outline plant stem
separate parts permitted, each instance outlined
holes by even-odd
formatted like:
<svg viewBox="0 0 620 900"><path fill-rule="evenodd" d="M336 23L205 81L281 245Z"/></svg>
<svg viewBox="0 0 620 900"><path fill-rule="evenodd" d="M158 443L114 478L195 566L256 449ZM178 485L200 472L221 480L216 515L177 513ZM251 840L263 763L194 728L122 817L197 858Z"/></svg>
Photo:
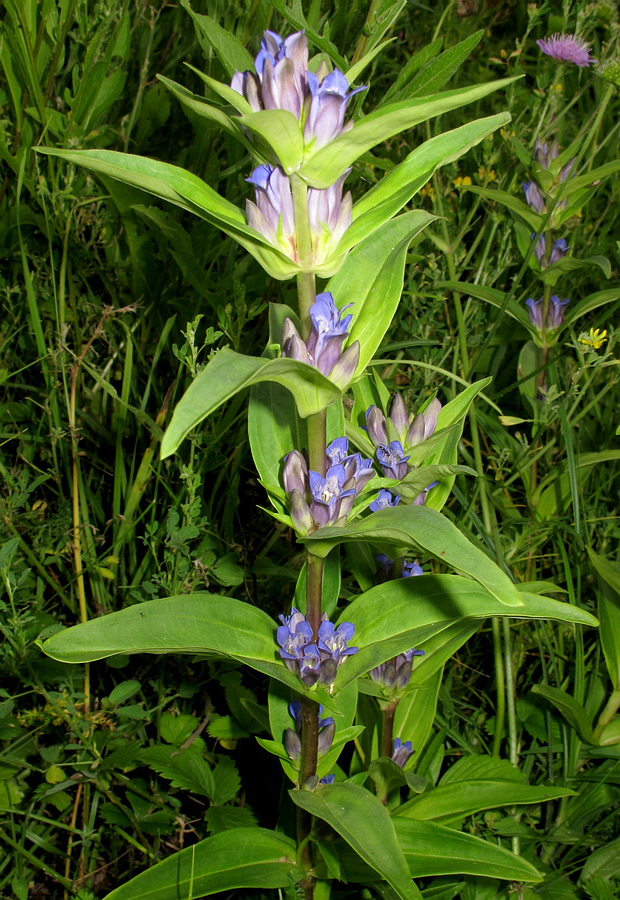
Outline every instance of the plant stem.
<svg viewBox="0 0 620 900"><path fill-rule="evenodd" d="M395 714L397 707L399 703L399 699L395 699L383 708L382 713L382 729L381 756L391 759L393 751L393 730Z"/></svg>
<svg viewBox="0 0 620 900"><path fill-rule="evenodd" d="M598 742L605 727L614 717L620 708L620 685L612 693L599 718L593 733L593 739Z"/></svg>

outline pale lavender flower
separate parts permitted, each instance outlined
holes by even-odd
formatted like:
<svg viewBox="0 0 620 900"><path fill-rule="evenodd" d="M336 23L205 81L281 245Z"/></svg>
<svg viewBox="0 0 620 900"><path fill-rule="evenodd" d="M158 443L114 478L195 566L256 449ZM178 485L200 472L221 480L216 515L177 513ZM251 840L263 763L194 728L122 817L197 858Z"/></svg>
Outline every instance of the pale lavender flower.
<svg viewBox="0 0 620 900"><path fill-rule="evenodd" d="M319 527L330 525L345 524L352 507L355 496L355 486L345 487L346 473L343 464L329 467L324 478L317 472L310 470L309 477L311 494L310 511L315 524Z"/></svg>
<svg viewBox="0 0 620 900"><path fill-rule="evenodd" d="M442 404L437 398L433 399L424 412L412 417L408 414L402 397L397 392L392 399L388 419L378 407L374 406L369 407L366 413L366 429L371 440L376 447L389 445L389 432L395 433L405 451L423 442L434 434Z"/></svg>
<svg viewBox="0 0 620 900"><path fill-rule="evenodd" d="M544 170L549 170L552 163L559 155L559 145L555 139L549 144L537 138L534 144L533 154L536 161Z"/></svg>
<svg viewBox="0 0 620 900"><path fill-rule="evenodd" d="M537 184L533 181L531 181L522 183L522 187L525 193L527 203L538 214L542 213L544 209L544 198Z"/></svg>
<svg viewBox="0 0 620 900"><path fill-rule="evenodd" d="M338 68L322 78L310 72L307 73L307 83L311 98L309 111L304 128L304 137L307 143L314 141L314 149L319 149L340 135L347 128L344 123L344 119L348 102L354 94L366 89L365 85L349 93L349 83L346 77Z"/></svg>
<svg viewBox="0 0 620 900"><path fill-rule="evenodd" d="M393 746L392 761L402 769L404 769L407 763L413 754L412 743L413 742L407 741L403 743L400 738L395 738Z"/></svg>
<svg viewBox="0 0 620 900"><path fill-rule="evenodd" d="M416 446L426 440L433 435L436 429L439 414L442 408L441 402L435 397L430 403L424 412L415 416L407 432L405 440L405 446L407 449Z"/></svg>
<svg viewBox="0 0 620 900"><path fill-rule="evenodd" d="M311 323L311 330L307 343L302 340L293 322L288 318L284 322L282 341L282 356L289 358L296 359L316 368L324 375L337 383L348 383L355 373L359 359L360 343L356 341L343 352L342 348L349 335L348 328L352 319L350 314L342 317L342 313L354 304L349 304L340 310L336 307L333 296L329 291L317 295L317 299L310 309Z"/></svg>
<svg viewBox="0 0 620 900"><path fill-rule="evenodd" d="M292 113L296 118L300 117L308 89L307 82L308 52L307 39L303 31L296 33L283 40L276 32L266 31L261 42L261 49L255 59L256 74L249 72L235 72L231 82L231 87L246 99L254 111L265 109L284 109Z"/></svg>
<svg viewBox="0 0 620 900"><path fill-rule="evenodd" d="M542 298L536 301L530 297L526 302L531 323L542 333L542 331L550 331L558 328L564 323L564 311L569 302L568 299L562 300L556 295L551 297L543 330L543 312L544 302Z"/></svg>
<svg viewBox="0 0 620 900"><path fill-rule="evenodd" d="M537 40L537 43L542 52L560 62L569 62L581 67L586 67L595 61L590 54L590 44L581 38L574 35L556 33L552 36Z"/></svg>

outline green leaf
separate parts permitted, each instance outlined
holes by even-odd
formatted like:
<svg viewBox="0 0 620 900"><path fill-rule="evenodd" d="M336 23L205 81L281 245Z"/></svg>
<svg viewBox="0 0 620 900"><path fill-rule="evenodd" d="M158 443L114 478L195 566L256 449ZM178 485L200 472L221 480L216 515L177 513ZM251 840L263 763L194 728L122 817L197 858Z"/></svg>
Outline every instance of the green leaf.
<svg viewBox="0 0 620 900"><path fill-rule="evenodd" d="M607 879L620 877L620 838L611 841L589 855L579 878L581 884L596 876L603 879Z"/></svg>
<svg viewBox="0 0 620 900"><path fill-rule="evenodd" d="M383 100L384 103L391 102L397 99L402 90L406 87L415 75L432 59L438 55L443 44L443 38L439 37L431 43L424 46L410 57L399 72L396 79L387 90Z"/></svg>
<svg viewBox="0 0 620 900"><path fill-rule="evenodd" d="M408 157L365 194L353 207L353 223L345 233L339 246L353 246L398 212L432 176L436 169L457 159L495 130L511 121L508 112L475 121L426 141L410 153Z"/></svg>
<svg viewBox="0 0 620 900"><path fill-rule="evenodd" d="M289 174L293 173L299 168L304 156L304 139L298 121L291 112L283 109L264 110L241 116L240 123L262 139L277 157L283 169Z"/></svg>
<svg viewBox="0 0 620 900"><path fill-rule="evenodd" d="M345 133L316 152L302 164L299 173L311 187L326 188L335 182L352 163L375 145L421 122L480 99L513 82L515 78L508 78L480 85L387 105L365 117Z"/></svg>
<svg viewBox="0 0 620 900"><path fill-rule="evenodd" d="M215 795L215 785L214 774L209 765L195 750L189 749L179 750L169 747L159 745L145 748L140 755L141 760L152 768L159 774L171 781L172 786L193 793L205 796L212 801Z"/></svg>
<svg viewBox="0 0 620 900"><path fill-rule="evenodd" d="M596 292L586 297L572 306L566 307L565 318L565 325L571 325L578 319L584 315L593 311L608 303L616 301L620 299L620 290L618 287Z"/></svg>
<svg viewBox="0 0 620 900"><path fill-rule="evenodd" d="M209 831L213 834L228 830L256 826L257 822L253 813L247 806L239 807L228 805L223 806L212 806L205 812L204 817Z"/></svg>
<svg viewBox="0 0 620 900"><path fill-rule="evenodd" d="M380 52L397 39L395 38L390 38L379 44L367 53L356 63L349 68L344 73L350 85L353 84L360 76L364 70Z"/></svg>
<svg viewBox="0 0 620 900"><path fill-rule="evenodd" d="M393 493L411 501L417 497L431 483L458 474L466 474L477 478L477 472L469 467L460 465L426 465L410 471L404 479L396 484L390 489Z"/></svg>
<svg viewBox="0 0 620 900"><path fill-rule="evenodd" d="M108 698L109 702L114 705L117 705L125 702L139 692L141 688L141 682L134 680L127 680L119 684L113 689Z"/></svg>
<svg viewBox="0 0 620 900"><path fill-rule="evenodd" d="M354 302L353 319L350 331L349 346L356 340L360 342L360 358L357 371L362 372L374 354L391 322L401 297L407 250L412 239L426 227L435 217L423 211L416 210L389 221L353 249L338 273L331 278L327 286L339 307Z"/></svg>
<svg viewBox="0 0 620 900"><path fill-rule="evenodd" d="M463 189L480 196L495 203L499 203L508 209L528 225L531 231L538 233L542 231L543 216L536 213L524 202L513 195L507 192L496 189L480 186L470 185L472 186L465 186Z"/></svg>
<svg viewBox="0 0 620 900"><path fill-rule="evenodd" d="M426 64L399 95L402 99L420 96L421 94L428 95L439 90L447 83L476 47L484 35L484 30L479 30L468 37L453 47L449 48Z"/></svg>
<svg viewBox="0 0 620 900"><path fill-rule="evenodd" d="M65 663L88 662L120 654L143 653L189 653L234 659L281 681L299 691L301 682L277 658L275 636L276 623L265 613L255 607L232 598L204 593L197 593L144 602L56 633L41 645L46 655Z"/></svg>
<svg viewBox="0 0 620 900"><path fill-rule="evenodd" d="M250 152L252 146L234 120L224 113L221 109L210 104L202 97L193 93L183 86L161 75L156 76L178 100L185 107L193 113L201 117L215 122L227 132L235 137L243 143Z"/></svg>
<svg viewBox="0 0 620 900"><path fill-rule="evenodd" d="M620 565L608 560L588 548L588 554L592 565L597 575L599 584L598 605L598 614L600 622L600 637L607 668L614 690L620 689Z"/></svg>
<svg viewBox="0 0 620 900"><path fill-rule="evenodd" d="M296 805L326 822L348 843L357 854L387 881L402 900L421 898L421 894L411 879L406 861L395 834L392 821L385 807L375 796L365 789L353 783L336 783L329 785L320 785L314 792L303 790L290 790L290 795Z"/></svg>
<svg viewBox="0 0 620 900"><path fill-rule="evenodd" d="M230 79L236 71L254 70L254 60L250 54L230 30L223 28L208 15L198 14L192 10L189 0L181 0L181 4L191 16L194 22L198 35L204 37L209 47L213 49Z"/></svg>
<svg viewBox="0 0 620 900"><path fill-rule="evenodd" d="M241 787L241 782L238 770L231 758L226 756L220 756L216 765L213 771L214 791L211 801L216 805L221 805L229 802L237 795Z"/></svg>
<svg viewBox="0 0 620 900"><path fill-rule="evenodd" d="M563 797L576 796L575 792L567 788L551 786L533 786L509 780L490 779L486 780L478 779L471 781L445 785L441 785L413 798L398 809L397 815L420 820L440 820L445 823L458 822L470 815L485 810L513 805L521 805L536 804Z"/></svg>
<svg viewBox="0 0 620 900"><path fill-rule="evenodd" d="M285 887L302 874L296 868L294 843L283 835L260 828L236 828L223 831L166 858L108 894L106 900L170 900L174 898L201 897L238 888L276 889Z"/></svg>
<svg viewBox="0 0 620 900"><path fill-rule="evenodd" d="M268 359L245 356L225 348L216 353L204 369L199 373L176 406L172 419L164 435L161 447L161 459L174 454L188 433L223 403L240 391L254 384L265 381L275 382L287 388L294 396L299 414L304 418L325 408L328 404L341 396L341 389L311 366L291 359Z"/></svg>
<svg viewBox="0 0 620 900"><path fill-rule="evenodd" d="M356 625L355 642L360 652L348 658L338 671L336 686L341 688L386 660L412 647L426 649L428 641L436 637L441 644L442 634L451 638L450 627L460 628L475 625L475 620L497 615L510 615L516 618L550 619L591 625L597 622L589 613L574 606L542 596L523 594L524 604L521 608L509 610L483 587L468 579L453 575L426 575L396 580L374 587L353 601L342 615L340 621L351 621ZM428 654L415 664L413 679L420 678L426 665L433 665ZM390 616L385 615L385 609L390 609Z"/></svg>
<svg viewBox="0 0 620 900"><path fill-rule="evenodd" d="M440 513L425 506L400 506L379 511L342 528L325 527L299 540L306 544L311 553L324 557L334 545L353 540L361 540L392 544L410 550L429 553L444 564L479 581L504 605L520 608L524 603L515 586L496 564L464 536L452 522Z"/></svg>
<svg viewBox="0 0 620 900"><path fill-rule="evenodd" d="M290 5L284 0L270 0L271 4L296 31L305 31L311 44L323 51L342 72L347 68L346 61L339 53L335 45L326 38L322 37L315 29L310 26L304 16L300 2L294 2Z"/></svg>
<svg viewBox="0 0 620 900"><path fill-rule="evenodd" d="M489 875L509 881L534 882L542 880L540 873L526 860L501 847L471 835L456 831L430 821L418 821L397 816L393 819L395 831L409 867L411 875L415 878L436 875Z"/></svg>
<svg viewBox="0 0 620 900"><path fill-rule="evenodd" d="M532 691L548 700L562 715L579 736L581 740L587 743L594 743L592 736L592 727L590 719L585 709L571 696L563 690L547 685L539 685L532 686Z"/></svg>
<svg viewBox="0 0 620 900"><path fill-rule="evenodd" d="M443 664L433 676L422 685L410 684L409 688L398 704L394 718L394 734L399 736L403 742L407 741L411 742L415 762L418 759L431 733L435 717L438 697L443 675Z"/></svg>

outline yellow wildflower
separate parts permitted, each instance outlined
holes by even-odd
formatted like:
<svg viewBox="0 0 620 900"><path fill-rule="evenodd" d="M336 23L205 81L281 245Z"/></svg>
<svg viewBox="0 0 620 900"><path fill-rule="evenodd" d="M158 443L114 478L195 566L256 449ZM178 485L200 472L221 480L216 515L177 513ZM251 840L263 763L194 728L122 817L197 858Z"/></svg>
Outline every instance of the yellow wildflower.
<svg viewBox="0 0 620 900"><path fill-rule="evenodd" d="M472 185L472 181L471 177L467 176L460 176L453 180L453 184L455 187L459 187L463 186Z"/></svg>
<svg viewBox="0 0 620 900"><path fill-rule="evenodd" d="M490 182L496 180L496 174L494 169L487 171L486 166L481 166L478 170L478 177L480 181L485 181Z"/></svg>
<svg viewBox="0 0 620 900"><path fill-rule="evenodd" d="M607 339L607 329L602 330L591 328L589 332L583 332L579 335L578 342L588 349L597 350L601 348Z"/></svg>

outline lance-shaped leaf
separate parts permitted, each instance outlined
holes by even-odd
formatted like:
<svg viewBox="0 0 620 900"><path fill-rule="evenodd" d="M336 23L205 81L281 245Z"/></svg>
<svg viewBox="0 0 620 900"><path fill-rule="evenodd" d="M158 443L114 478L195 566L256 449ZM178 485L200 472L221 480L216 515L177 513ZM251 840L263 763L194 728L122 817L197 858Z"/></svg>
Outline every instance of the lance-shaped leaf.
<svg viewBox="0 0 620 900"><path fill-rule="evenodd" d="M335 182L352 163L375 145L421 122L477 100L511 83L515 78L507 78L481 85L450 91L412 100L389 104L365 117L346 132L320 149L301 165L300 174L311 187L326 188Z"/></svg>
<svg viewBox="0 0 620 900"><path fill-rule="evenodd" d="M333 294L336 304L340 307L354 302L353 315L348 346L357 340L360 344L360 357L357 371L363 371L378 347L391 322L401 297L406 256L409 244L435 217L421 210L416 210L398 217L386 223L371 236L354 248L337 274L330 279L327 289Z"/></svg>
<svg viewBox="0 0 620 900"><path fill-rule="evenodd" d="M455 281L443 281L436 284L437 288L454 291L482 300L498 308L503 308L507 314L517 321L530 332L536 331L533 327L526 308L513 300L507 300L507 293L497 289L484 286Z"/></svg>
<svg viewBox="0 0 620 900"><path fill-rule="evenodd" d="M330 785L320 785L314 792L303 790L290 790L289 794L296 805L326 822L346 841L359 856L388 882L401 900L419 900L422 895L411 879L405 858L396 836L392 820L383 804L367 790L353 783L335 783Z"/></svg>
<svg viewBox="0 0 620 900"><path fill-rule="evenodd" d="M598 613L601 624L600 637L607 668L614 690L620 690L620 565L612 560L607 559L588 548L588 554L599 584L598 603Z"/></svg>
<svg viewBox="0 0 620 900"><path fill-rule="evenodd" d="M41 645L45 653L60 662L71 663L89 662L121 654L146 653L189 653L235 659L298 690L301 686L299 680L278 658L275 637L276 624L268 615L257 608L233 598L202 593L192 594L144 602L58 632Z"/></svg>
<svg viewBox="0 0 620 900"><path fill-rule="evenodd" d="M239 888L254 888L258 890L284 888L303 874L297 868L295 860L295 844L282 834L259 828L237 828L223 831L168 857L115 889L107 895L107 900L171 900L175 898L202 897Z"/></svg>
<svg viewBox="0 0 620 900"><path fill-rule="evenodd" d="M442 643L455 641L452 652L470 636L475 621L491 616L506 615L526 619L554 619L564 622L597 626L597 620L587 612L572 605L534 594L523 593L524 606L509 610L483 586L461 576L449 575L423 575L391 581L372 588L351 602L341 617L355 624L355 643L359 648L358 653L348 658L338 671L336 686L341 688L383 662L412 647L429 650L429 654L414 664L414 683L424 683L425 666L430 667L430 675L438 669L432 657L437 652L440 666L446 661L441 651Z"/></svg>
<svg viewBox="0 0 620 900"><path fill-rule="evenodd" d="M267 359L246 356L225 348L220 350L194 380L177 405L161 444L161 458L166 458L176 451L188 433L223 403L241 390L263 381L275 382L287 388L294 397L299 415L304 418L322 410L341 396L341 389L311 366L292 359Z"/></svg>
<svg viewBox="0 0 620 900"><path fill-rule="evenodd" d="M207 15L199 14L192 10L189 0L181 0L181 4L193 19L198 37L203 46L205 39L209 48L214 50L230 78L237 71L253 70L254 66L254 60L250 54L230 30L222 27L217 22Z"/></svg>
<svg viewBox="0 0 620 900"><path fill-rule="evenodd" d="M489 188L482 186L466 186L464 189L504 206L517 216L517 218L525 222L532 232L541 233L544 220L543 216L536 213L524 202L508 192Z"/></svg>
<svg viewBox="0 0 620 900"><path fill-rule="evenodd" d="M431 821L418 821L398 816L393 819L396 834L408 864L412 877L424 877L436 875L480 875L487 876L492 873L494 877L510 881L536 882L542 880L540 873L526 860L501 847L477 837L451 829Z"/></svg>
<svg viewBox="0 0 620 900"><path fill-rule="evenodd" d="M289 174L296 171L303 159L304 153L304 140L298 121L291 112L281 109L263 110L245 115L240 118L241 124L260 137L278 159L283 169Z"/></svg>
<svg viewBox="0 0 620 900"><path fill-rule="evenodd" d="M570 695L564 690L548 685L533 685L532 691L546 699L557 709L585 743L596 744L597 742L593 737L591 719L586 710Z"/></svg>
<svg viewBox="0 0 620 900"><path fill-rule="evenodd" d="M456 160L498 128L508 123L511 119L509 112L471 122L461 127L428 140L410 153L408 157L365 194L353 207L353 222L343 237L338 247L343 249L354 245L373 232L384 222L396 214L432 176L436 169Z"/></svg>
<svg viewBox="0 0 620 900"><path fill-rule="evenodd" d="M233 204L226 200L194 174L180 167L136 155L120 153L116 151L98 150L71 151L39 147L37 151L62 158L72 163L131 185L175 204L218 226L254 256L271 276L281 280L293 277L299 270L292 260L276 249L257 231L247 225L242 211Z"/></svg>
<svg viewBox="0 0 620 900"><path fill-rule="evenodd" d="M482 584L505 606L523 607L523 601L515 586L501 569L487 556L464 536L452 522L440 513L424 506L399 506L381 510L342 528L324 527L307 536L300 539L313 554L324 558L335 544L351 541L370 541L394 545L406 551L426 552L457 571L470 576Z"/></svg>
<svg viewBox="0 0 620 900"><path fill-rule="evenodd" d="M612 302L620 300L620 289L615 288L599 291L587 296L578 302L571 306L567 307L565 314L565 325L568 326L584 315L602 306Z"/></svg>
<svg viewBox="0 0 620 900"><path fill-rule="evenodd" d="M161 75L156 76L180 102L185 107L195 114L199 116L215 122L226 131L241 141L249 151L253 152L252 146L238 125L238 119L231 118L219 108L210 104L202 97L193 93L182 85Z"/></svg>

